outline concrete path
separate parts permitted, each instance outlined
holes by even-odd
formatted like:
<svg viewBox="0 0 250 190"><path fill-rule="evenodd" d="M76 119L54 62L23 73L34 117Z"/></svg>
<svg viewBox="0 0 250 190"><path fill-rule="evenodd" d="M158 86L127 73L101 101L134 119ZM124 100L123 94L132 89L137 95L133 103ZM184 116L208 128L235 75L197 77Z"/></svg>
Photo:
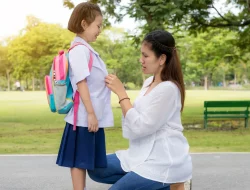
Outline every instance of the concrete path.
<svg viewBox="0 0 250 190"><path fill-rule="evenodd" d="M59 167L55 164L56 156L54 155L11 155L0 155L0 190L72 190L71 180L69 170L70 169ZM192 154L193 164L193 171L192 190L246 190L250 189L250 153L210 153L206 154ZM99 184L92 181L88 177L87 182L87 186L89 190L106 190L110 187L109 185Z"/></svg>

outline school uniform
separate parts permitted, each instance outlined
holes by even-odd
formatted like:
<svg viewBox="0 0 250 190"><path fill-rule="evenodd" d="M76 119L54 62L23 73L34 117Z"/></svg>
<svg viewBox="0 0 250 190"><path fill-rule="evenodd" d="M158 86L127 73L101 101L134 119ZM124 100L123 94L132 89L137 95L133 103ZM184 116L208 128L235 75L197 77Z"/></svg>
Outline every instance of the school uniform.
<svg viewBox="0 0 250 190"><path fill-rule="evenodd" d="M108 74L106 66L95 50L85 41L79 37L75 37L71 44L72 45L79 42L87 46L81 45L75 46L69 53L69 76L72 86L74 95L77 89L77 83L87 78L87 83L89 90L91 100L98 122L99 131L95 133L93 132L88 132L88 122L87 118L88 114L82 101L81 98L78 110L76 124L77 126L76 131L73 131L74 117L74 108L71 109L65 118L66 124L59 151L57 161L58 166L73 167L85 169L93 169L96 167L106 167L107 162L106 158L105 139L104 128L113 126L114 122L111 104L111 91L106 87L105 78ZM90 50L93 56L93 64L90 72L88 64L90 57Z"/></svg>
<svg viewBox="0 0 250 190"><path fill-rule="evenodd" d="M133 172L147 179L169 184L179 182L184 182L192 178L192 164L191 157L189 154L189 146L187 141L182 132L183 131L183 127L181 123L181 96L178 87L172 82L168 81L162 82L153 89L149 93L145 95L149 85L152 81L154 77L150 77L145 82L141 91L132 108L128 110L122 124L123 137L129 139L129 148L125 150L116 151L116 155L120 161L122 169L126 172Z"/></svg>

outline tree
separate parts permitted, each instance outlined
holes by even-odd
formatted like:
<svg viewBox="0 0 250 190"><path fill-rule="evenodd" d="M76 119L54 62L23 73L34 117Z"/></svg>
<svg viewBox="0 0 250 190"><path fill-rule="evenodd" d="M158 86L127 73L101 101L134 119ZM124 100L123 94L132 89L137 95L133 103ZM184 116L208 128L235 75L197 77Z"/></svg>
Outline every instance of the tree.
<svg viewBox="0 0 250 190"><path fill-rule="evenodd" d="M104 17L103 26L106 27L110 27L110 25L109 18L111 17L115 18L119 21L121 21L122 17L122 14L118 13L115 11L117 6L119 6L119 3L122 1L120 0L88 0L91 2L95 4L101 4L101 6L105 8L105 11L103 11ZM75 6L74 2L71 0L63 0L63 5L68 8L71 9L73 9Z"/></svg>
<svg viewBox="0 0 250 190"><path fill-rule="evenodd" d="M132 41L126 38L127 34L121 29L117 28L109 28L104 31L101 34L98 38L96 42L91 45L97 50L97 51L106 64L109 72L119 75L120 78L124 83L131 82L135 83L137 85L141 85L142 81L140 66L139 61L139 52L136 48L132 43Z"/></svg>
<svg viewBox="0 0 250 190"><path fill-rule="evenodd" d="M242 79L242 84L247 84L249 83L250 75L250 53L248 52L246 52L242 57L241 65Z"/></svg>
<svg viewBox="0 0 250 190"><path fill-rule="evenodd" d="M204 89L208 89L209 83L210 85L213 79L219 80L218 76L213 76L220 74L220 81L224 81L225 85L225 78L228 73L230 69L237 68L237 65L241 56L239 56L239 48L235 45L235 41L237 41L237 37L234 32L228 31L230 30L214 29L209 31L201 33L196 36L190 36L188 35L178 40L179 47L181 54L181 62L184 66L183 70L185 75L185 81L189 84L193 82L204 84Z"/></svg>
<svg viewBox="0 0 250 190"><path fill-rule="evenodd" d="M17 78L32 79L33 81L33 91L35 88L35 79L39 79L40 89L43 89L43 79L45 75L49 72L53 58L57 54L60 49L68 49L68 48L73 37L73 34L68 31L64 29L59 25L55 24L49 24L40 22L36 24L31 27L27 26L25 31L21 33L18 37L14 38L9 44L9 48L8 57L11 62L13 62L14 70L14 74ZM36 20L37 19L31 19Z"/></svg>
<svg viewBox="0 0 250 190"><path fill-rule="evenodd" d="M155 29L160 29L162 28L170 30L188 29L191 33L196 33L200 31L204 31L211 27L218 28L225 28L238 31L240 35L238 46L242 47L246 47L245 45L250 42L250 35L246 35L250 33L250 0L226 0L226 2L222 0L172 0L174 1L166 0L130 0L128 5L123 5L116 0L90 0L91 2L100 4L105 9L105 13L112 17L116 17L119 22L126 14L138 21L144 21L145 24L141 26L142 34ZM73 0L64 0L64 5L70 8L74 8ZM134 36L134 39L137 44L140 42L140 36ZM221 12L218 8L218 4L222 4L223 8L224 12ZM232 12L232 6L236 11L237 13Z"/></svg>
<svg viewBox="0 0 250 190"><path fill-rule="evenodd" d="M10 88L10 76L13 69L12 64L8 59L7 56L8 48L5 46L0 45L0 75L5 76L7 80L7 89L9 92Z"/></svg>

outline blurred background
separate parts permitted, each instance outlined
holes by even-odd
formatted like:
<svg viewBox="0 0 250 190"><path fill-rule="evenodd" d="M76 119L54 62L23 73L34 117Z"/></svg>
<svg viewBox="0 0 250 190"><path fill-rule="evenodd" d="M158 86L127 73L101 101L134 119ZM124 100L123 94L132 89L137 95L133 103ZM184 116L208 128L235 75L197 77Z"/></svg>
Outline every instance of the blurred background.
<svg viewBox="0 0 250 190"><path fill-rule="evenodd" d="M181 61L187 93L185 107L182 117L183 124L186 129L185 133L190 143L192 152L221 151L249 151L250 135L249 129L244 129L244 120L238 119L230 119L222 121L212 120L209 124L209 129L203 131L203 103L207 100L249 100L250 94L250 0L118 0L91 0L91 2L100 4L104 14L104 28L97 41L91 44L105 62L110 73L114 73L120 77L133 101L137 95L144 80L148 77L142 74L139 61L140 53L140 43L146 33L155 29L165 29L174 35ZM67 49L74 35L67 30L67 23L74 6L83 1L73 0L2 0L0 4L0 132L0 153L56 153L64 126L63 115L55 115L49 111L44 86L44 76L49 73L53 57L62 49ZM127 141L121 136L121 112L116 97L112 94L112 103L115 120L115 127L107 130L107 151L111 152L128 146Z"/></svg>

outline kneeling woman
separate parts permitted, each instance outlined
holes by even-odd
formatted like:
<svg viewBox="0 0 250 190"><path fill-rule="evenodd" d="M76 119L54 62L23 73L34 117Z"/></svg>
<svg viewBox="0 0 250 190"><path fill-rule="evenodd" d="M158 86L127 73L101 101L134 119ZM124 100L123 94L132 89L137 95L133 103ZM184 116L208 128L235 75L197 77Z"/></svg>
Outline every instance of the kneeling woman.
<svg viewBox="0 0 250 190"><path fill-rule="evenodd" d="M139 95L132 105L121 81L114 75L108 75L106 78L106 84L119 98L124 118L122 123L123 137L129 139L129 149L117 151L115 154L107 155L108 168L97 168L88 171L89 176L94 180L101 183L114 184L109 190L154 190L159 189L163 190L172 189L184 190L184 182L192 178L192 162L189 153L189 146L187 141L183 134L183 127L181 121L181 113L183 109L185 93L182 70L176 50L175 41L173 37L169 32L158 30L148 34L143 41L141 47L141 56L140 60L144 74L152 74L153 76L148 78L144 83Z"/></svg>

